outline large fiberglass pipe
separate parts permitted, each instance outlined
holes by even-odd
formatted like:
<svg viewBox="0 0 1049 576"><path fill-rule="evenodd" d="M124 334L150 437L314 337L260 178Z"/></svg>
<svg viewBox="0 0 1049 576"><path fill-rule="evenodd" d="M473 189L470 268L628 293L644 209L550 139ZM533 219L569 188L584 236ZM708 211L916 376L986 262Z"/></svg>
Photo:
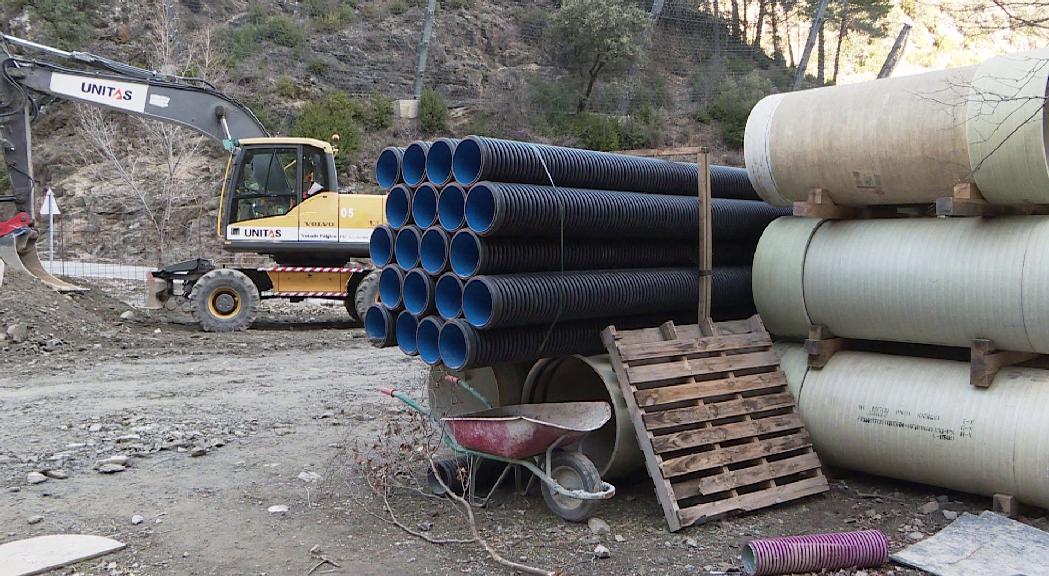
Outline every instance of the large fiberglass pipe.
<svg viewBox="0 0 1049 576"><path fill-rule="evenodd" d="M382 306L389 310L399 310L403 304L402 289L404 278L404 272L400 267L391 265L382 269L379 280L379 299Z"/></svg>
<svg viewBox="0 0 1049 576"><path fill-rule="evenodd" d="M407 226L398 231L397 237L395 243L395 259L398 265L406 270L416 267L419 262L419 246L422 234L420 229L414 226Z"/></svg>
<svg viewBox="0 0 1049 576"><path fill-rule="evenodd" d="M420 358L429 365L436 365L442 362L442 358L439 341L444 321L438 317L434 316L428 316L419 321L416 337L417 344Z"/></svg>
<svg viewBox="0 0 1049 576"><path fill-rule="evenodd" d="M368 309L365 315L364 326L367 337L371 343L377 347L388 347L394 345L396 341L395 334L396 330L394 318L394 313L380 305L372 305Z"/></svg>
<svg viewBox="0 0 1049 576"><path fill-rule="evenodd" d="M403 184L397 184L389 192L386 198L385 205L385 214L387 223L395 229L399 229L410 223L412 214L411 208L412 200L412 190Z"/></svg>
<svg viewBox="0 0 1049 576"><path fill-rule="evenodd" d="M463 294L464 282L453 273L449 272L439 277L435 285L435 294L436 308L441 317L447 320L457 318L462 315Z"/></svg>
<svg viewBox="0 0 1049 576"><path fill-rule="evenodd" d="M467 192L462 186L453 183L446 186L441 190L438 200L438 219L441 227L450 232L457 231L465 225L465 207L467 196Z"/></svg>
<svg viewBox="0 0 1049 576"><path fill-rule="evenodd" d="M369 242L369 254L374 266L381 267L388 265L393 261L396 232L392 227L385 225L381 225L373 229Z"/></svg>
<svg viewBox="0 0 1049 576"><path fill-rule="evenodd" d="M434 226L437 221L438 199L439 192L437 186L431 183L424 183L415 190L412 200L412 216L415 224L421 228L428 228Z"/></svg>
<svg viewBox="0 0 1049 576"><path fill-rule="evenodd" d="M420 268L415 268L406 274L403 284L403 301L405 309L416 317L420 317L431 313L434 307L435 293L433 278Z"/></svg>
<svg viewBox="0 0 1049 576"><path fill-rule="evenodd" d="M375 170L376 180L380 187L386 190L390 189L397 184L402 181L402 160L405 149L396 147L388 147L381 152L376 162Z"/></svg>
<svg viewBox="0 0 1049 576"><path fill-rule="evenodd" d="M418 321L407 309L399 313L396 319L396 341L398 346L403 353L410 356L414 356L418 354L418 348L416 339L416 335L418 327Z"/></svg>
<svg viewBox="0 0 1049 576"><path fill-rule="evenodd" d="M449 263L449 234L441 228L433 227L428 229L424 232L420 242L420 260L421 266L429 275L438 276L447 270Z"/></svg>
<svg viewBox="0 0 1049 576"><path fill-rule="evenodd" d="M405 150L403 158L403 165L402 170L405 183L414 188L426 181L426 162L427 156L430 146L430 142L419 141L411 143Z"/></svg>
<svg viewBox="0 0 1049 576"><path fill-rule="evenodd" d="M452 180L452 166L454 151L460 141L459 139L440 138L432 143L426 156L426 169L427 179L436 186L444 186Z"/></svg>

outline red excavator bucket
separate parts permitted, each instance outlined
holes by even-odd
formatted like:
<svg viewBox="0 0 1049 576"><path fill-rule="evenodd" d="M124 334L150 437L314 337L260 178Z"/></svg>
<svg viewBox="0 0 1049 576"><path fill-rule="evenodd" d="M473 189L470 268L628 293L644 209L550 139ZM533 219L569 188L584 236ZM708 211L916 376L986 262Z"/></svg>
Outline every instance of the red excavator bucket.
<svg viewBox="0 0 1049 576"><path fill-rule="evenodd" d="M44 267L38 256L35 242L36 232L28 227L29 220L28 215L23 212L6 221L0 221L0 285L2 285L4 272L9 273L25 272L35 277L57 291L65 293L74 292L87 292L88 289L66 282L50 274Z"/></svg>

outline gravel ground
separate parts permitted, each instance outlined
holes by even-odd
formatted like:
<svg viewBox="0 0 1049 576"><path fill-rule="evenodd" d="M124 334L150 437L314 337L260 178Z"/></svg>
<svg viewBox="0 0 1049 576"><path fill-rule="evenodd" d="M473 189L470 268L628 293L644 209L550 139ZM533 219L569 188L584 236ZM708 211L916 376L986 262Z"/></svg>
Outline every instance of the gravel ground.
<svg viewBox="0 0 1049 576"><path fill-rule="evenodd" d="M68 569L64 573L119 575L231 575L312 574L509 574L475 544L432 545L405 532L383 517L381 499L362 489L358 461L370 445L411 454L417 447L390 432L412 427L412 416L377 390L391 385L423 398L427 370L394 350L372 349L338 306L268 306L257 329L234 335L211 335L137 311L131 320L119 318L126 308L98 293L88 329L62 335L37 324L31 329L63 342L47 351L42 345L7 344L0 377L0 519L0 542L51 533L89 533L110 536L129 543L124 551ZM499 491L489 508L476 510L478 527L495 549L510 559L570 574L716 574L736 568L742 543L753 537L873 528L884 530L896 550L945 526L954 512L983 510L990 500L914 485L831 471L833 489L829 494L669 534L647 477L617 483L618 495L599 512L612 531L595 535L587 525L566 524L548 513L540 498ZM464 518L446 502L412 490L392 492L390 504L403 525L436 538L464 536ZM843 574L916 574L898 566ZM596 560L593 549L606 545L612 557ZM37 485L29 481L33 472L49 477ZM273 506L287 506L285 514L267 511ZM1045 518L1027 520L1046 529Z"/></svg>

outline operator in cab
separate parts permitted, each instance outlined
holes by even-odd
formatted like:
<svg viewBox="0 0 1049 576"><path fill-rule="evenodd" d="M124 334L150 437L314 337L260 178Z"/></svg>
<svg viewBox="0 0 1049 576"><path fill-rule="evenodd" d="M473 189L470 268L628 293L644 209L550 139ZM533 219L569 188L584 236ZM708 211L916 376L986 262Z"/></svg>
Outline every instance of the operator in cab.
<svg viewBox="0 0 1049 576"><path fill-rule="evenodd" d="M303 184L302 188L303 194L303 201L314 195L325 190L324 186L323 186L315 180L315 167L313 163L307 159L304 161L303 168Z"/></svg>

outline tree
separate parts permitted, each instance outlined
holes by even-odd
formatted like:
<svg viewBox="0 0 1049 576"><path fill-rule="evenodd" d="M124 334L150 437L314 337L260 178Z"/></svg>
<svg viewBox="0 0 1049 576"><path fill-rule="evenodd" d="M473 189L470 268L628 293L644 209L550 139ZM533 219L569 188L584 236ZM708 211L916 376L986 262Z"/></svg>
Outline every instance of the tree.
<svg viewBox="0 0 1049 576"><path fill-rule="evenodd" d="M437 92L431 89L426 89L422 91L419 102L419 115L420 123L424 131L429 134L434 134L446 131L449 116L447 105L443 97Z"/></svg>
<svg viewBox="0 0 1049 576"><path fill-rule="evenodd" d="M628 68L641 53L641 37L648 23L648 14L635 3L624 0L565 0L547 30L546 43L554 59L564 67L580 75L584 85L577 104L578 113L587 110L594 86L599 76L620 73Z"/></svg>
<svg viewBox="0 0 1049 576"><path fill-rule="evenodd" d="M362 139L360 121L366 115L361 103L353 99L345 92L336 90L329 93L321 100L308 103L302 109L292 128L292 136L328 141L334 133L340 136L339 149L340 153L336 156L336 165L340 173L347 173L353 155L360 147Z"/></svg>

